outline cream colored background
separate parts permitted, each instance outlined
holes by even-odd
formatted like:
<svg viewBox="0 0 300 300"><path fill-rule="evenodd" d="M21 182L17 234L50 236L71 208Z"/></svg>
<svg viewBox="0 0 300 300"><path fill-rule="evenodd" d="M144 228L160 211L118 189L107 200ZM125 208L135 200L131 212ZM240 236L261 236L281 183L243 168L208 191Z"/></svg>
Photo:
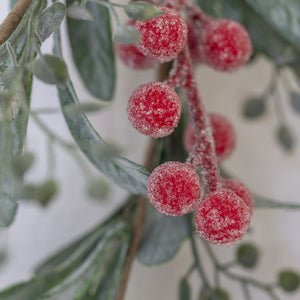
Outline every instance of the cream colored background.
<svg viewBox="0 0 300 300"><path fill-rule="evenodd" d="M273 104L269 102L267 114L255 122L247 122L241 118L240 109L242 102L247 96L259 94L263 91L270 78L271 66L266 60L260 59L256 63L233 74L222 74L214 72L205 67L200 67L197 76L202 96L208 110L222 113L232 121L236 130L238 142L236 151L225 164L226 168L236 175L255 192L278 199L300 203L300 142L300 117L296 115L285 104L285 113L297 139L298 147L292 154L288 155L282 151L276 143L273 133L277 125ZM114 186L114 191L107 203L100 203L87 199L84 193L85 182L79 167L70 155L56 147L57 153L56 177L61 183L60 195L46 210L29 203L21 203L14 224L8 229L2 231L0 245L7 251L8 259L0 268L0 289L19 281L28 279L31 275L34 266L51 253L90 228L115 209L122 201L126 193ZM252 233L247 236L245 241L253 241L259 245L261 252L261 262L251 275L265 281L274 281L278 269L291 266L300 272L300 212L293 212L262 210L256 210L252 222ZM126 156L138 162L142 162L147 139L136 132L131 128L125 112L126 102L132 90L140 84L154 79L155 72L137 72L129 70L118 62L118 88L113 103L104 111L96 115L90 115L90 119L94 125L105 138L118 142L125 150ZM157 299L172 300L177 299L177 282L186 271L192 260L188 243L186 242L174 261L158 267L146 268L136 262L133 269L126 300L148 300ZM46 141L42 132L30 120L26 148L36 154L36 162L29 176L32 181L46 179ZM55 88L43 84L36 80L34 84L32 103L34 108L59 106ZM45 120L59 135L71 140L61 114L45 116ZM75 69L69 59L66 59L81 100L91 99L80 83ZM233 247L215 247L218 257L225 262L232 259ZM242 299L240 287L227 280L222 280L225 286L229 287L234 300ZM194 300L200 287L200 282L196 274L192 277ZM7 1L1 1L0 12L0 21L8 12ZM261 300L270 298L252 289L254 299ZM212 269L202 248L201 250L202 259L205 263L208 272ZM299 300L300 292L292 296L281 295L281 299ZM43 53L51 52L51 41L47 41L43 47ZM68 49L64 46L66 58L71 57Z"/></svg>

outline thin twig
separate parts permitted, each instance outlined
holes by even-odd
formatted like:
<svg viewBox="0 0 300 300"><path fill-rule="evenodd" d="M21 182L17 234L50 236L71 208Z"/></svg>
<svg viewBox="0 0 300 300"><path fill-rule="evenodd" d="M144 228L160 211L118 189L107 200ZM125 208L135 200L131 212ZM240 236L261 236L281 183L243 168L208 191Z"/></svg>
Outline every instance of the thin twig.
<svg viewBox="0 0 300 300"><path fill-rule="evenodd" d="M22 19L27 10L31 4L33 0L19 0L17 3L0 26L0 45L4 43L10 36L16 28Z"/></svg>
<svg viewBox="0 0 300 300"><path fill-rule="evenodd" d="M148 199L142 196L137 196L137 206L135 214L134 227L133 235L130 247L127 256L123 270L122 276L118 293L116 300L123 300L126 292L127 284L132 266L133 261L139 245L143 232L145 220L147 200ZM145 167L149 169L153 169L153 158L155 153L155 149L157 144L156 140L151 139L146 156L145 163Z"/></svg>

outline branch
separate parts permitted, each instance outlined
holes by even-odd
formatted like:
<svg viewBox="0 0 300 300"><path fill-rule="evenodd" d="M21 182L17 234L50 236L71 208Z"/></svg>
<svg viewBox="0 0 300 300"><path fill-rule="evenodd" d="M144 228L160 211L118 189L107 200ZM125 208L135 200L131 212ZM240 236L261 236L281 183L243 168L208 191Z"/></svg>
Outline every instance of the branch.
<svg viewBox="0 0 300 300"><path fill-rule="evenodd" d="M0 45L4 43L10 36L17 27L33 0L19 0L17 3L0 26Z"/></svg>
<svg viewBox="0 0 300 300"><path fill-rule="evenodd" d="M115 300L123 300L126 292L127 284L129 278L132 265L135 255L138 249L139 244L142 237L144 227L146 211L147 203L147 198L141 196L137 196L137 206L135 214L134 227L133 235L130 247L128 251L123 271L119 289L118 294ZM157 143L155 139L151 139L147 152L144 166L151 170L153 167L153 156L154 158Z"/></svg>

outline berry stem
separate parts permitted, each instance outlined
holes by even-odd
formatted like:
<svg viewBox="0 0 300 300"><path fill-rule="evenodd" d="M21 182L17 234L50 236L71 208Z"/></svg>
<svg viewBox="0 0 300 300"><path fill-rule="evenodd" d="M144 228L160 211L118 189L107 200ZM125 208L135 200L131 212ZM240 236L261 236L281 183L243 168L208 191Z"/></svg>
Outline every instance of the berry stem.
<svg viewBox="0 0 300 300"><path fill-rule="evenodd" d="M175 70L171 72L171 76L175 71L177 80L179 78L182 80L180 84L184 90L187 97L188 105L196 140L195 145L186 162L190 164L195 168L200 168L200 170L206 194L217 190L221 188L220 177L220 173L217 164L214 142L211 129L208 118L203 105L200 95L198 91L194 72L188 48L186 46L182 53L180 53L174 66Z"/></svg>

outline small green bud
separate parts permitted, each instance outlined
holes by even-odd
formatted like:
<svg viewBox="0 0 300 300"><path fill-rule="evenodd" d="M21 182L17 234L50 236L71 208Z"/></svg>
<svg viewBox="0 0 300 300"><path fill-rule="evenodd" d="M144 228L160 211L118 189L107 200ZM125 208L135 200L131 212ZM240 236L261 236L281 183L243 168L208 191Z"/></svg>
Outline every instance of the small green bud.
<svg viewBox="0 0 300 300"><path fill-rule="evenodd" d="M201 295L203 299L204 300L230 300L230 297L227 291L221 288L216 288L214 289L205 291L203 295ZM201 299L200 299L198 300L203 300Z"/></svg>
<svg viewBox="0 0 300 300"><path fill-rule="evenodd" d="M237 261L240 265L246 268L253 268L257 264L259 253L257 249L254 245L247 243L240 245L237 249L236 253Z"/></svg>
<svg viewBox="0 0 300 300"><path fill-rule="evenodd" d="M244 117L250 119L257 118L263 115L264 114L266 109L265 100L261 98L251 98L246 101L242 109L243 115Z"/></svg>
<svg viewBox="0 0 300 300"><path fill-rule="evenodd" d="M100 199L102 200L107 198L110 192L110 187L108 183L104 180L103 179L95 178L88 183L87 189L87 193L89 197L99 200Z"/></svg>
<svg viewBox="0 0 300 300"><path fill-rule="evenodd" d="M68 78L68 73L66 65L63 59L58 56L47 54L39 57L34 61L32 66L32 70L35 76L39 79L47 83L52 84L65 85Z"/></svg>
<svg viewBox="0 0 300 300"><path fill-rule="evenodd" d="M282 125L277 129L276 136L278 141L283 148L285 150L289 151L293 150L295 146L295 142L294 137L291 131L287 126L283 125Z"/></svg>
<svg viewBox="0 0 300 300"><path fill-rule="evenodd" d="M126 13L130 18L140 20L149 20L153 18L157 17L165 13L157 7L147 2L143 1L136 1L128 4L124 9Z"/></svg>
<svg viewBox="0 0 300 300"><path fill-rule="evenodd" d="M298 289L300 282L300 278L299 274L291 270L284 270L286 271L281 271L278 276L278 284L284 291L288 292L292 292Z"/></svg>
<svg viewBox="0 0 300 300"><path fill-rule="evenodd" d="M42 206L47 206L53 198L57 193L58 191L58 187L57 182L53 179L49 179L39 186L36 193L36 198Z"/></svg>

